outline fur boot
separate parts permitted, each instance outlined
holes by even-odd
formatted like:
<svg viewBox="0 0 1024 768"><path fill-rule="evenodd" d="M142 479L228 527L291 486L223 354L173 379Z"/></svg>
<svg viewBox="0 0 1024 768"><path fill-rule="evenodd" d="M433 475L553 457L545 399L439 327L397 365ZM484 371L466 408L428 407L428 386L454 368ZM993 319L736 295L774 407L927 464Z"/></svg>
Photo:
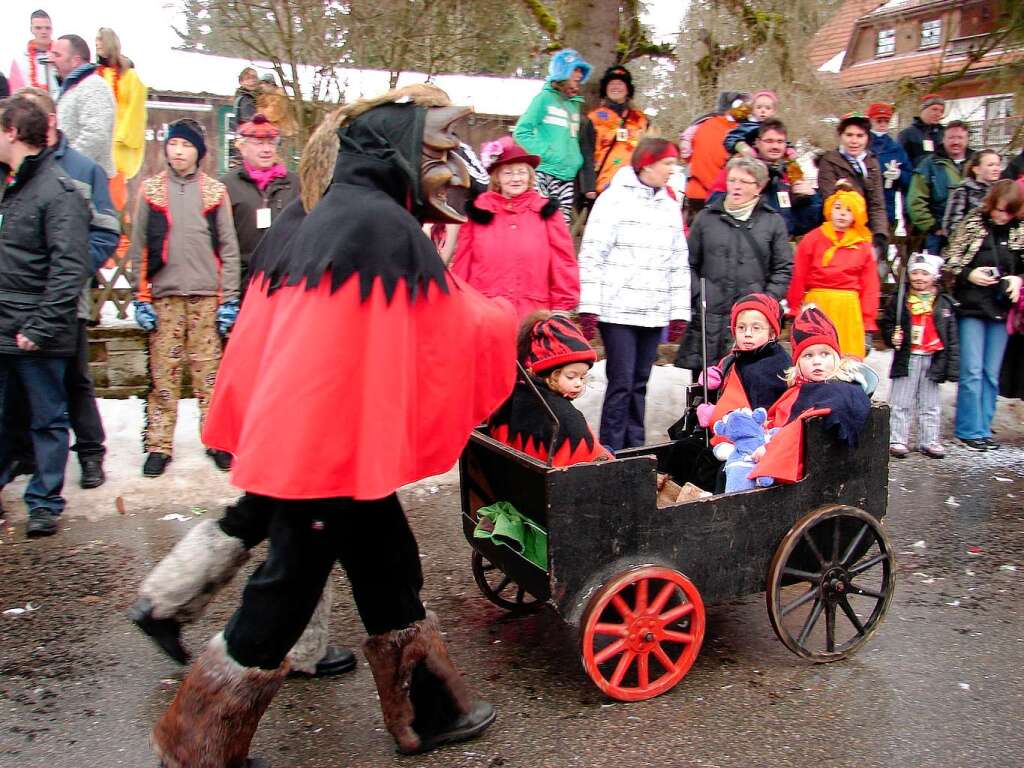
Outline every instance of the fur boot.
<svg viewBox="0 0 1024 768"><path fill-rule="evenodd" d="M398 751L404 754L414 754L427 751L443 744L473 738L487 728L495 718L494 707L476 697L451 661L434 614L429 611L426 618L404 629L368 638L363 647L377 687L386 726L396 741Z"/></svg>
<svg viewBox="0 0 1024 768"><path fill-rule="evenodd" d="M179 689L171 705L154 727L151 742L164 768L230 768L247 765L248 749L260 720L287 675L288 661L275 671L243 667L229 656L223 634L217 634L198 658Z"/></svg>
<svg viewBox="0 0 1024 768"><path fill-rule="evenodd" d="M327 654L330 615L333 599L333 589L332 580L328 578L314 613L303 633L288 654L291 671L314 675L317 671L317 663Z"/></svg>
<svg viewBox="0 0 1024 768"><path fill-rule="evenodd" d="M140 598L149 600L154 619L173 619L181 624L190 623L200 616L219 589L231 579L248 559L249 554L241 540L225 534L215 520L204 520L194 527L172 549L144 580L139 591Z"/></svg>

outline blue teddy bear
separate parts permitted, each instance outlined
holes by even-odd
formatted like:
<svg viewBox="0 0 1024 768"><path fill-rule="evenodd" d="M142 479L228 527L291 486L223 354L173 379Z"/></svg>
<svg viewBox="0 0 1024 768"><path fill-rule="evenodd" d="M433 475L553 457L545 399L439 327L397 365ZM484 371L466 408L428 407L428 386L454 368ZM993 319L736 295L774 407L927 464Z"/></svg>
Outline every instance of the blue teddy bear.
<svg viewBox="0 0 1024 768"><path fill-rule="evenodd" d="M714 454L719 460L725 462L726 484L724 492L728 493L773 485L774 481L771 477L760 477L755 480L749 479L749 475L756 465L764 451L759 449L766 445L777 429L765 430L764 425L768 416L764 407L752 411L746 407L731 412L714 424L713 430L715 435L724 437L731 442L715 445Z"/></svg>

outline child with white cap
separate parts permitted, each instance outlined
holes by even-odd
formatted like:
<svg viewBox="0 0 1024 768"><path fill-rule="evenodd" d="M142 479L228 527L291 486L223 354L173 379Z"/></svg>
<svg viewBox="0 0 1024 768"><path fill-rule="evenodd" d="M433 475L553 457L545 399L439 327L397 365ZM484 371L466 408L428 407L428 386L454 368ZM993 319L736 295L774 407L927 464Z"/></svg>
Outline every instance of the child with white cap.
<svg viewBox="0 0 1024 768"><path fill-rule="evenodd" d="M911 254L908 264L909 288L904 296L900 290L887 307L879 323L883 339L894 351L890 377L893 381L890 397L891 416L890 427L890 454L896 458L905 458L909 453L911 425L916 405L917 415L917 441L920 452L932 458L944 458L945 450L939 440L940 409L939 384L945 381L957 381L959 368L959 345L954 301L939 290L938 281L942 258L925 252Z"/></svg>

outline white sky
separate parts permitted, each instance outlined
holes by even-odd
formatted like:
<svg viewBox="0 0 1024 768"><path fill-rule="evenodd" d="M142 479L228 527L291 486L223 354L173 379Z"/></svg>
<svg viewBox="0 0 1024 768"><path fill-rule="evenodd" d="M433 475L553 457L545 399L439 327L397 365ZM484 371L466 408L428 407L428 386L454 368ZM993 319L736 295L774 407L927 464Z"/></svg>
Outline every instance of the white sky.
<svg viewBox="0 0 1024 768"><path fill-rule="evenodd" d="M134 60L144 82L162 88L170 88L166 81L174 79L174 68L180 65L180 59L168 52L179 40L170 26L178 21L177 3L172 0L98 0L0 0L0 72L9 73L12 59L22 56L29 37L29 15L36 8L44 8L53 19L55 37L67 33L80 34L92 47L98 27L108 26L114 29L122 40L123 53ZM657 40L673 42L688 0L648 0L645 20L653 26ZM211 67L201 89L217 93L231 94L235 87L235 66Z"/></svg>

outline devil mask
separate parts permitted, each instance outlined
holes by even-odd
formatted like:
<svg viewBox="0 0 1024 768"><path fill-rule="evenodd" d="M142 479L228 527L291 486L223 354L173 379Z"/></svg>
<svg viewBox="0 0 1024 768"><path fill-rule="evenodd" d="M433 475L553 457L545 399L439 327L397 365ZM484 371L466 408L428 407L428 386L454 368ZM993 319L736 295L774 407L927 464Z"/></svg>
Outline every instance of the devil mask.
<svg viewBox="0 0 1024 768"><path fill-rule="evenodd" d="M473 111L467 106L421 107L411 103L393 103L379 106L354 119L339 130L340 146L338 165L346 163L346 156L357 155L374 159L390 166L392 183L387 192L422 221L461 223L465 221L461 202L469 185L469 174L464 162L454 151L460 145L455 125Z"/></svg>

